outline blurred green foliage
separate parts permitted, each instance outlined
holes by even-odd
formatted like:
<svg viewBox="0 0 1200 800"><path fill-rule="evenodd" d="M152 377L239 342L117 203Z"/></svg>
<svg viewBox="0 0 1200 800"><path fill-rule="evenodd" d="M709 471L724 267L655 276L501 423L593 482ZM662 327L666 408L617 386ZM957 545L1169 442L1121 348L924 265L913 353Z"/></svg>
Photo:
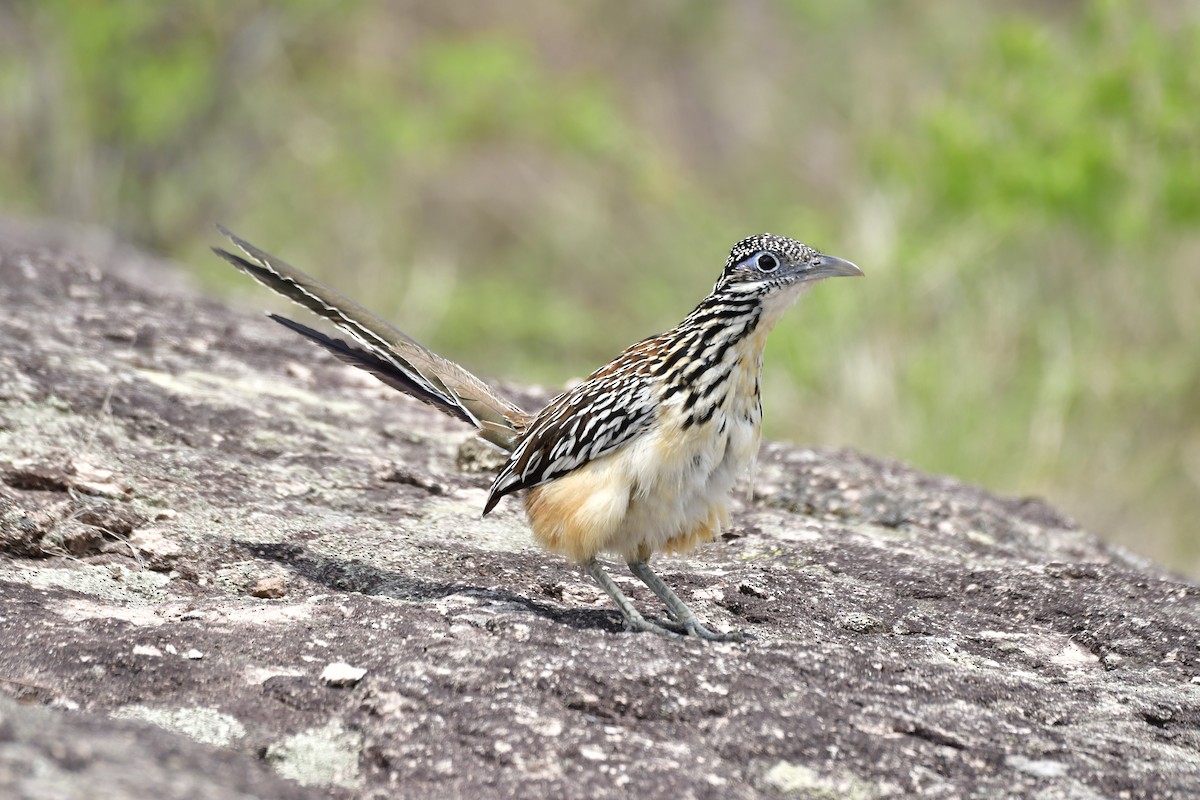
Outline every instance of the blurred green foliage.
<svg viewBox="0 0 1200 800"><path fill-rule="evenodd" d="M1200 170L1180 168L1196 165L1198 140L1196 126L1200 78L1193 55L1199 42L1196 26L1168 31L1155 24L1144 11L1109 0L1086 8L1070 32L1055 31L1028 19L1013 19L999 25L986 43L979 61L952 85L953 93L925 115L925 139L918 156L890 141L889 169L911 183L923 179L928 204L935 209L970 208L997 234L1010 235L1027 229L1031 218L1075 226L1101 244L1138 239L1200 223Z"/></svg>
<svg viewBox="0 0 1200 800"><path fill-rule="evenodd" d="M0 204L3 211L96 222L185 263L216 290L253 290L205 252L218 221L362 299L427 343L486 375L557 383L588 371L634 339L674 323L708 289L732 241L761 230L790 234L863 265L868 278L819 287L772 337L766 382L768 435L821 444L848 444L1012 492L1046 494L1100 532L1189 571L1200 572L1200 248L1200 19L1182 2L981 3L782 0L775 3L656 2L349 3L320 0L268 3L31 0L0 5Z"/></svg>

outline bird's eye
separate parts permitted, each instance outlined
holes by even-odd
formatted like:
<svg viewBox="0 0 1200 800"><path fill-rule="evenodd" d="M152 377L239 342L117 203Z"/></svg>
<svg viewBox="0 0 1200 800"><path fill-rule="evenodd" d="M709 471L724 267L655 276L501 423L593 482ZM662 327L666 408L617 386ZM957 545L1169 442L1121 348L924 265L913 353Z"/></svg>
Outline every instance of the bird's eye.
<svg viewBox="0 0 1200 800"><path fill-rule="evenodd" d="M767 273L772 272L778 268L779 264L776 257L768 253L764 253L758 256L756 263L760 271Z"/></svg>

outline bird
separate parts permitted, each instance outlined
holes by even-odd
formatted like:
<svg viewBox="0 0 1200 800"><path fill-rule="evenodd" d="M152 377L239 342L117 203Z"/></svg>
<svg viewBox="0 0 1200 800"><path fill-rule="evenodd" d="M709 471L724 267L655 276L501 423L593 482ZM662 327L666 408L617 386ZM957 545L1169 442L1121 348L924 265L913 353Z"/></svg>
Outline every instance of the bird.
<svg viewBox="0 0 1200 800"><path fill-rule="evenodd" d="M713 290L675 327L635 343L535 413L526 412L463 367L440 356L336 290L217 226L239 253L213 247L215 253L262 284L336 326L349 337L349 342L274 313L270 318L386 384L474 427L479 437L508 455L492 482L482 510L487 516L505 496L518 495L523 501L532 535L543 547L580 565L612 599L628 631L720 641L743 641L743 631L716 631L704 623L648 564L655 553L683 553L712 540L730 523L730 503L736 480L754 463L760 443L762 416L760 385L764 348L768 335L788 308L815 283L830 277L864 275L857 265L786 237L766 233L743 238L733 246ZM670 619L643 615L597 559L602 554L616 555L663 602Z"/></svg>

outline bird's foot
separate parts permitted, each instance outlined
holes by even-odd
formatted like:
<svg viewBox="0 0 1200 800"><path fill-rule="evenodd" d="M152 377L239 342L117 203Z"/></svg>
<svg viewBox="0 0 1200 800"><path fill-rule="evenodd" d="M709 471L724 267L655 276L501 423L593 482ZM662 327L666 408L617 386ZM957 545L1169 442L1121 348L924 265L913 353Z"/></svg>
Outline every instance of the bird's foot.
<svg viewBox="0 0 1200 800"><path fill-rule="evenodd" d="M591 575L613 600L622 616L627 631L651 633L669 637L685 637L722 642L740 642L752 637L737 631L726 633L715 632L704 625L688 607L642 562L630 563L636 575L649 585L666 603L673 619L667 620L648 619L639 612L598 563L593 559L582 566Z"/></svg>
<svg viewBox="0 0 1200 800"><path fill-rule="evenodd" d="M680 635L699 638L709 641L741 642L748 638L746 634L736 631L725 633L719 633L706 627L695 614L661 578L652 571L645 560L634 560L627 562L631 572L648 586L664 603L673 621L664 625Z"/></svg>
<svg viewBox="0 0 1200 800"><path fill-rule="evenodd" d="M622 615L624 629L629 632L644 633L650 633L670 638L679 638L687 633L679 628L673 622L648 619L639 614L635 616Z"/></svg>
<svg viewBox="0 0 1200 800"><path fill-rule="evenodd" d="M693 625L688 626L688 635L697 637L708 641L721 642L742 642L753 638L750 634L740 631L719 632L711 630L696 620Z"/></svg>
<svg viewBox="0 0 1200 800"><path fill-rule="evenodd" d="M659 628L665 629L668 633L679 636L699 638L709 641L732 642L741 642L755 637L741 631L717 632L707 627L697 619L694 618L687 622L680 622L673 619L669 620L663 620L655 619L651 624Z"/></svg>

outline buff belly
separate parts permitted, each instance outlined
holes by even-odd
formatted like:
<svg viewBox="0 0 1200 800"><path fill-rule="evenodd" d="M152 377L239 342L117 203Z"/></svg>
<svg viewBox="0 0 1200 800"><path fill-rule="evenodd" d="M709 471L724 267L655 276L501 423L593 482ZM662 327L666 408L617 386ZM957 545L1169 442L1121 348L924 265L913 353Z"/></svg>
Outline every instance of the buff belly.
<svg viewBox="0 0 1200 800"><path fill-rule="evenodd" d="M534 536L545 548L582 563L603 552L618 554L628 560L645 559L655 552L684 552L714 538L729 521L729 498L737 478L754 459L759 445L759 430L743 414L716 413L707 423L685 430L675 425L656 426L652 431L554 481L533 488L526 494L525 503Z"/></svg>

